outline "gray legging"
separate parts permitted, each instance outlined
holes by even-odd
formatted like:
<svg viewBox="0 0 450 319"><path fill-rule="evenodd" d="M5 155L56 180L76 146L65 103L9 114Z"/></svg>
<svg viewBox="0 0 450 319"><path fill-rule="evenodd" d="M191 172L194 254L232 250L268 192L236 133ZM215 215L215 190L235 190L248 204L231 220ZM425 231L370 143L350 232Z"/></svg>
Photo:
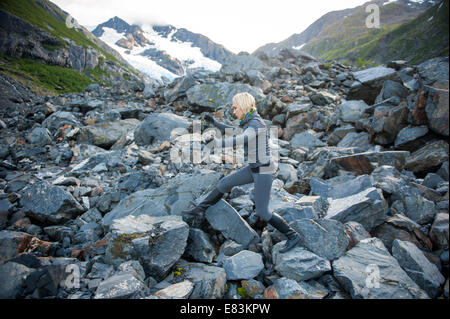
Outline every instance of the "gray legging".
<svg viewBox="0 0 450 319"><path fill-rule="evenodd" d="M272 214L268 208L270 197L271 188L273 180L273 174L269 173L254 173L248 165L221 179L216 188L223 193L227 193L231 191L232 187L247 184L254 182L254 194L256 209L256 214L264 220L267 221L271 220Z"/></svg>

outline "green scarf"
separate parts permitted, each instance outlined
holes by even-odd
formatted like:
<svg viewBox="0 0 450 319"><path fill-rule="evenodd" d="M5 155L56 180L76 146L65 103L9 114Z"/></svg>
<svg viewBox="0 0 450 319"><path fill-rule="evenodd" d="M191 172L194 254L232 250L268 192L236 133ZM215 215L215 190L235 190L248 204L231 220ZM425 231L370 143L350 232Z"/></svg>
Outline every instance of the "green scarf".
<svg viewBox="0 0 450 319"><path fill-rule="evenodd" d="M240 119L240 125L242 125L248 116L252 114L255 110L250 110L252 111L247 112L242 119L241 121Z"/></svg>

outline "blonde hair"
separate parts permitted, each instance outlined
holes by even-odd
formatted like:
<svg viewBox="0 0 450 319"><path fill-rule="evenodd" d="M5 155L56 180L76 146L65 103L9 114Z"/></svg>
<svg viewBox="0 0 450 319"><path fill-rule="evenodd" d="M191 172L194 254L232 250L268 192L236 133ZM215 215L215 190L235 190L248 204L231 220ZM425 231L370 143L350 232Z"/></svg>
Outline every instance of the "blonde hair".
<svg viewBox="0 0 450 319"><path fill-rule="evenodd" d="M235 95L234 94L233 101L232 99L234 105L235 105L245 114L252 110L256 110L256 103L254 97L250 94L246 92L242 92Z"/></svg>

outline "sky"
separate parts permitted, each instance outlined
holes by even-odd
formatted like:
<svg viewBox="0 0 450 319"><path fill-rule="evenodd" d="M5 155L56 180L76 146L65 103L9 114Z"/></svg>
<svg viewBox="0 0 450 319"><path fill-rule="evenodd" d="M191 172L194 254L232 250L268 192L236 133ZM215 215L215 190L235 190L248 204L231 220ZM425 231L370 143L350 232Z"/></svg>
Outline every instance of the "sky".
<svg viewBox="0 0 450 319"><path fill-rule="evenodd" d="M125 0L50 0L76 19L78 23L89 29L116 16L131 24L168 24L207 36L210 40L221 45L236 54L243 51L251 53L261 46L273 42L280 42L294 34L302 32L311 24L327 12L351 8L364 4L367 0L238 0Z"/></svg>

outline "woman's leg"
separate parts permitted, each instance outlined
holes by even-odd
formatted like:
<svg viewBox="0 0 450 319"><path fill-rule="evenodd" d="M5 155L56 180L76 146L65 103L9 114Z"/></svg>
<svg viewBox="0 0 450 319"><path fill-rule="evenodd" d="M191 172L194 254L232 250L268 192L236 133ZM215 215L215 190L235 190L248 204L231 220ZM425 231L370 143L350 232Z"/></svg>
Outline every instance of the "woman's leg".
<svg viewBox="0 0 450 319"><path fill-rule="evenodd" d="M270 212L268 207L270 199L271 188L273 180L273 174L269 174L253 173L254 183L254 194L256 210L256 214L260 217L266 222L270 220L272 216L272 212Z"/></svg>
<svg viewBox="0 0 450 319"><path fill-rule="evenodd" d="M249 166L248 165L231 174L221 179L218 184L217 187L218 190L223 193L227 193L231 191L232 187L247 184L253 182L253 177Z"/></svg>

